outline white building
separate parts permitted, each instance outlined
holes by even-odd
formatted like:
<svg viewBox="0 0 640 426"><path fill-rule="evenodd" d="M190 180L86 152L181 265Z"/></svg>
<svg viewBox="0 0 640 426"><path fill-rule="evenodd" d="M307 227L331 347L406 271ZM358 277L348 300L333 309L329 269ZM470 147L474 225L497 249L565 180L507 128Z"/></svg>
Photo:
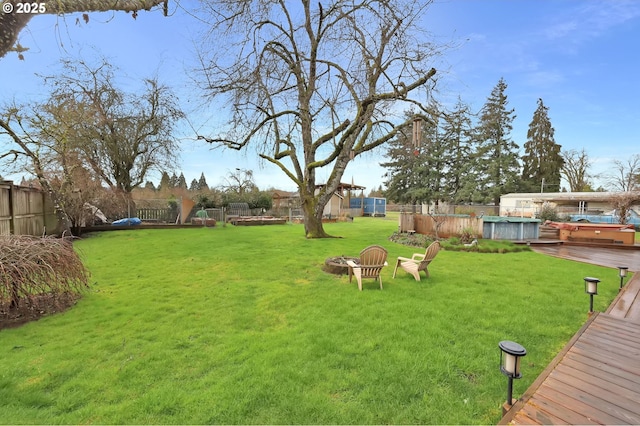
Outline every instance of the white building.
<svg viewBox="0 0 640 426"><path fill-rule="evenodd" d="M500 207L500 216L535 217L546 203L555 208L559 214L563 215L576 214L601 214L612 210L611 199L613 197L622 194L621 192L559 192L557 193L512 193L501 196ZM636 204L633 209L640 212L640 204ZM638 193L638 198L640 201L640 193Z"/></svg>

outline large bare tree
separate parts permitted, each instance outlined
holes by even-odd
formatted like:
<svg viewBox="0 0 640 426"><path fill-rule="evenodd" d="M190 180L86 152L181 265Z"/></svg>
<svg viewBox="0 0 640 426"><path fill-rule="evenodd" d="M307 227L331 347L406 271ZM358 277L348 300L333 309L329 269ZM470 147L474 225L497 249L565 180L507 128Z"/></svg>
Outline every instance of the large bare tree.
<svg viewBox="0 0 640 426"><path fill-rule="evenodd" d="M10 51L15 51L19 53L26 48L16 44L20 33L33 17L43 14L52 14L56 15L80 12L121 11L136 13L142 10L148 10L159 5L164 5L164 12L166 17L168 0L54 0L34 2L18 0L2 0L3 9L0 13L0 59Z"/></svg>
<svg viewBox="0 0 640 426"><path fill-rule="evenodd" d="M636 191L640 190L640 154L636 154L627 158L625 161L617 159L613 161L613 166L610 172L607 176L607 180L609 184L614 190L621 191Z"/></svg>
<svg viewBox="0 0 640 426"><path fill-rule="evenodd" d="M426 114L428 97L436 70L429 65L436 51L420 21L431 2L427 0L337 0L317 2L276 0L206 0L205 5L209 13L211 27L200 54L207 92L215 101L228 102L230 113L229 124L216 135L199 137L211 143L239 150L254 146L261 158L281 169L298 186L302 204L306 237L311 238L329 237L322 225L323 210L337 188L349 161L388 142L418 115ZM406 117L402 112L408 109L415 111L414 116ZM318 182L318 172L326 176L326 182Z"/></svg>
<svg viewBox="0 0 640 426"><path fill-rule="evenodd" d="M115 86L113 71L110 65L103 61L100 65L93 67L84 62L63 61L64 73L46 78L52 85L49 100L29 107L9 106L0 114L0 138L6 134L9 138L9 149L0 153L0 159L14 161L22 156L27 159L27 170L36 175L41 185L51 195L64 231L69 229L68 221L72 204L79 199L78 190L87 189L87 182L96 180L107 185L127 203L131 203L131 191L145 182L151 169L162 170L174 166L178 156L178 145L172 133L177 121L183 117L172 93L155 79L145 79L145 88L134 94L125 93ZM78 169L84 169L83 175Z"/></svg>
<svg viewBox="0 0 640 426"><path fill-rule="evenodd" d="M150 171L155 169L161 171L175 166L179 150L173 131L177 123L184 115L175 101L175 97L169 88L160 84L156 78L144 79L144 88L133 93L126 93L117 87L112 66L104 60L96 66L82 61L75 62L63 60L64 72L45 79L52 84L52 93L47 108L52 120L64 125L65 132L82 159L110 188L125 194L144 183Z"/></svg>
<svg viewBox="0 0 640 426"><path fill-rule="evenodd" d="M225 179L225 184L223 185L223 189L228 192L232 192L242 196L247 191L257 190L257 186L255 183L252 171L244 169L236 168L235 172L230 172Z"/></svg>
<svg viewBox="0 0 640 426"><path fill-rule="evenodd" d="M589 170L591 166L591 162L588 155L584 149L580 151L574 150L563 151L562 154L563 163L561 167L561 175L566 179L569 184L569 190L572 192L593 191L591 181L591 177Z"/></svg>

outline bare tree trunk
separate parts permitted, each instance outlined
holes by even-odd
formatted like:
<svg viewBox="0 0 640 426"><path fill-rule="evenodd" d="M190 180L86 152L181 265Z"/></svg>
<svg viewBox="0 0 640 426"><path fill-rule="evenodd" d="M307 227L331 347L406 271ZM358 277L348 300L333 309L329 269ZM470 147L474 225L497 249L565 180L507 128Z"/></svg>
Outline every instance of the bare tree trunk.
<svg viewBox="0 0 640 426"><path fill-rule="evenodd" d="M430 210L428 213L432 220L434 225L434 235L436 240L440 240L439 232L446 219L440 212L438 201L437 200L433 210Z"/></svg>
<svg viewBox="0 0 640 426"><path fill-rule="evenodd" d="M319 207L316 197L307 195L303 195L302 204L302 208L304 221L305 233L306 238L328 238L332 235L327 234L323 227L322 219L323 209L324 205Z"/></svg>

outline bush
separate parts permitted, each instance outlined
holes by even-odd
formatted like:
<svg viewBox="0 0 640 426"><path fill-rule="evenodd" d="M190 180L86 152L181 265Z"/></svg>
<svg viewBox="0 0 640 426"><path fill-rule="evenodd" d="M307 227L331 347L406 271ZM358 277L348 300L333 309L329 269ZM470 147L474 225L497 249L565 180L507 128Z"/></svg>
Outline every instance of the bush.
<svg viewBox="0 0 640 426"><path fill-rule="evenodd" d="M390 241L408 246L425 248L429 245L435 240L425 235L415 233L411 234L398 232L394 232L389 238Z"/></svg>
<svg viewBox="0 0 640 426"><path fill-rule="evenodd" d="M465 227L461 232L460 238L460 242L463 244L467 244L472 242L473 240L477 238L476 234L474 229L470 227Z"/></svg>
<svg viewBox="0 0 640 426"><path fill-rule="evenodd" d="M542 207L538 215L538 217L542 223L546 222L547 220L555 222L560 221L561 219L556 208L546 203Z"/></svg>
<svg viewBox="0 0 640 426"><path fill-rule="evenodd" d="M443 249L449 251L461 251L481 253L510 253L526 251L532 251L529 246L513 244L513 242L501 240L489 240L485 239L479 240L477 245L470 246L466 246L456 236L447 240L441 241Z"/></svg>
<svg viewBox="0 0 640 426"><path fill-rule="evenodd" d="M78 298L81 292L88 287L89 275L69 240L48 237L44 238L11 235L0 237L0 318L5 320L10 317L31 316L35 313L42 314L53 311Z"/></svg>

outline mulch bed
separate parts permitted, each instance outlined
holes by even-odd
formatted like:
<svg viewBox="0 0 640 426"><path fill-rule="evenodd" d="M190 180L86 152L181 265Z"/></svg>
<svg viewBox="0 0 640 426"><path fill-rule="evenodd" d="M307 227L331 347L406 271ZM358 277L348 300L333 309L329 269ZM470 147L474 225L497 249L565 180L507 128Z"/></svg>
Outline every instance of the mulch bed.
<svg viewBox="0 0 640 426"><path fill-rule="evenodd" d="M64 311L76 304L80 296L75 294L67 293L58 295L45 294L33 296L28 300L23 298L19 302L17 306L8 306L8 303L0 305L0 330L7 328L17 327L26 323L37 320L45 316Z"/></svg>

